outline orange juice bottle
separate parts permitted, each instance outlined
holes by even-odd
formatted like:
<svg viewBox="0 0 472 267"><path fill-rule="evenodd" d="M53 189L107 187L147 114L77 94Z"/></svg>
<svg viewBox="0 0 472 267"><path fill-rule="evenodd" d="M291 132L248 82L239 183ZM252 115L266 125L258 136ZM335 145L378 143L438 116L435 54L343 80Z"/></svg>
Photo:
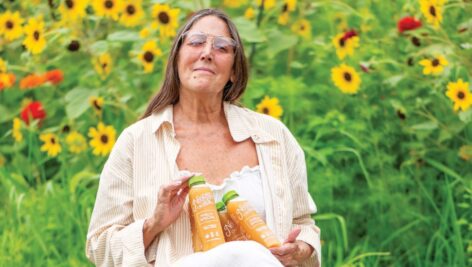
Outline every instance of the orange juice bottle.
<svg viewBox="0 0 472 267"><path fill-rule="evenodd" d="M193 215L193 219L195 227L195 231L201 242L202 251L206 251L220 244L225 243L224 235L221 226L218 214L215 205L213 193L210 188L206 185L205 178L202 176L195 176L190 178L188 182L190 188L189 195L189 201L191 212ZM194 247L198 247L198 245L194 243Z"/></svg>
<svg viewBox="0 0 472 267"><path fill-rule="evenodd" d="M216 205L224 235L226 242L235 241L247 240L247 238L240 227L232 220L226 210L226 208L223 202L217 202Z"/></svg>
<svg viewBox="0 0 472 267"><path fill-rule="evenodd" d="M232 190L226 193L223 197L223 201L226 205L228 212L230 216L233 220L237 224L243 229L248 238L257 242L261 244L267 248L277 247L281 245L281 244L275 234L271 231L263 220L258 214L250 205L247 201L239 196L236 191Z"/></svg>
<svg viewBox="0 0 472 267"><path fill-rule="evenodd" d="M197 233L196 228L197 230L195 223L194 215L191 208L189 208L190 222L191 223L192 239L193 248L194 252L199 252L203 251L203 246L201 242L200 238Z"/></svg>

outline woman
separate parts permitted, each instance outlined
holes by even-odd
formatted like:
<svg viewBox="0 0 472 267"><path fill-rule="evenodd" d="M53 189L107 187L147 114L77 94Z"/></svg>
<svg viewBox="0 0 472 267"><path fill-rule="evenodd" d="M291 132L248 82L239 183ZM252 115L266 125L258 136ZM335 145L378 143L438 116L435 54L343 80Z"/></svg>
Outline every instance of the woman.
<svg viewBox="0 0 472 267"><path fill-rule="evenodd" d="M250 251L258 251L269 262L274 259L285 266L318 266L320 261L319 231L310 216L317 209L307 190L306 168L303 151L288 130L280 121L235 105L246 88L248 74L243 47L235 26L225 14L218 10L206 9L194 14L178 33L170 53L164 81L161 89L151 101L141 120L124 130L118 139L101 175L100 183L87 237L87 257L99 266L145 266L149 264L157 266L169 266L191 261L194 266L210 266L209 262L219 250L199 254L200 263L194 260L188 210L187 195L189 189L186 180L196 171L201 172L219 195L234 187L255 206L268 225L284 243L280 248L268 250L251 241L237 242L233 246L250 247ZM245 257L233 256L233 262ZM232 247L231 242L221 247ZM257 246L263 249L252 249Z"/></svg>

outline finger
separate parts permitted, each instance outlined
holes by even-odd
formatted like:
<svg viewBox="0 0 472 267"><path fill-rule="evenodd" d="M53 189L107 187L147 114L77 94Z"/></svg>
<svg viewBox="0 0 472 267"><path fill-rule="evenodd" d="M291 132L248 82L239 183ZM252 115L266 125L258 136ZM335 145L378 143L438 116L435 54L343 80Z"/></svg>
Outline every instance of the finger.
<svg viewBox="0 0 472 267"><path fill-rule="evenodd" d="M195 177L195 174L191 174L189 175L181 176L181 177L175 180L175 181L179 181L183 183L187 183L189 179L193 177L194 175Z"/></svg>
<svg viewBox="0 0 472 267"><path fill-rule="evenodd" d="M293 229L289 234L287 238L284 242L285 243L292 243L296 241L296 239L300 233L301 232L301 228L300 227L296 227L298 228Z"/></svg>
<svg viewBox="0 0 472 267"><path fill-rule="evenodd" d="M289 243L287 243L279 247L275 248L271 248L270 250L273 254L277 255L282 256L293 253L296 249L297 248L295 244Z"/></svg>

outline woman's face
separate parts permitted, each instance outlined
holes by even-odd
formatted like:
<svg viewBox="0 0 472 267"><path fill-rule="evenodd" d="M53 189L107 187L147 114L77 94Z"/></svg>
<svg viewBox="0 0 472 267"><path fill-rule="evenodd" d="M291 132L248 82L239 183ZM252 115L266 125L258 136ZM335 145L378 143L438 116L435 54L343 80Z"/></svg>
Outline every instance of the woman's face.
<svg viewBox="0 0 472 267"><path fill-rule="evenodd" d="M189 90L196 93L215 94L222 93L224 87L228 81L233 79L234 47L228 44L235 45L235 41L231 39L228 28L225 22L217 17L213 16L206 16L197 21L185 35L179 51L177 62L178 66L178 70L181 86L180 90Z"/></svg>

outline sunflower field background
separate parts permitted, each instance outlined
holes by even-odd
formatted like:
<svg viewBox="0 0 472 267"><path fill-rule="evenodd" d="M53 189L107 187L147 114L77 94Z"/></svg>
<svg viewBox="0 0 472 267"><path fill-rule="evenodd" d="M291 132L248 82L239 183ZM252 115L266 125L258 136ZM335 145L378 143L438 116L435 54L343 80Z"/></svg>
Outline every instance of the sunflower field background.
<svg viewBox="0 0 472 267"><path fill-rule="evenodd" d="M472 0L409 0L399 1L362 0L352 1L330 0L311 1L293 0L205 0L185 1L129 0L0 0L0 266L92 266L85 257L85 238L95 198L100 171L119 133L142 115L149 98L159 89L171 43L176 31L194 11L208 6L223 9L233 18L241 34L250 63L250 81L242 102L247 107L279 118L291 129L305 151L309 176L309 188L319 208L315 219L322 230L323 266L472 266L472 260L472 18Z"/></svg>

